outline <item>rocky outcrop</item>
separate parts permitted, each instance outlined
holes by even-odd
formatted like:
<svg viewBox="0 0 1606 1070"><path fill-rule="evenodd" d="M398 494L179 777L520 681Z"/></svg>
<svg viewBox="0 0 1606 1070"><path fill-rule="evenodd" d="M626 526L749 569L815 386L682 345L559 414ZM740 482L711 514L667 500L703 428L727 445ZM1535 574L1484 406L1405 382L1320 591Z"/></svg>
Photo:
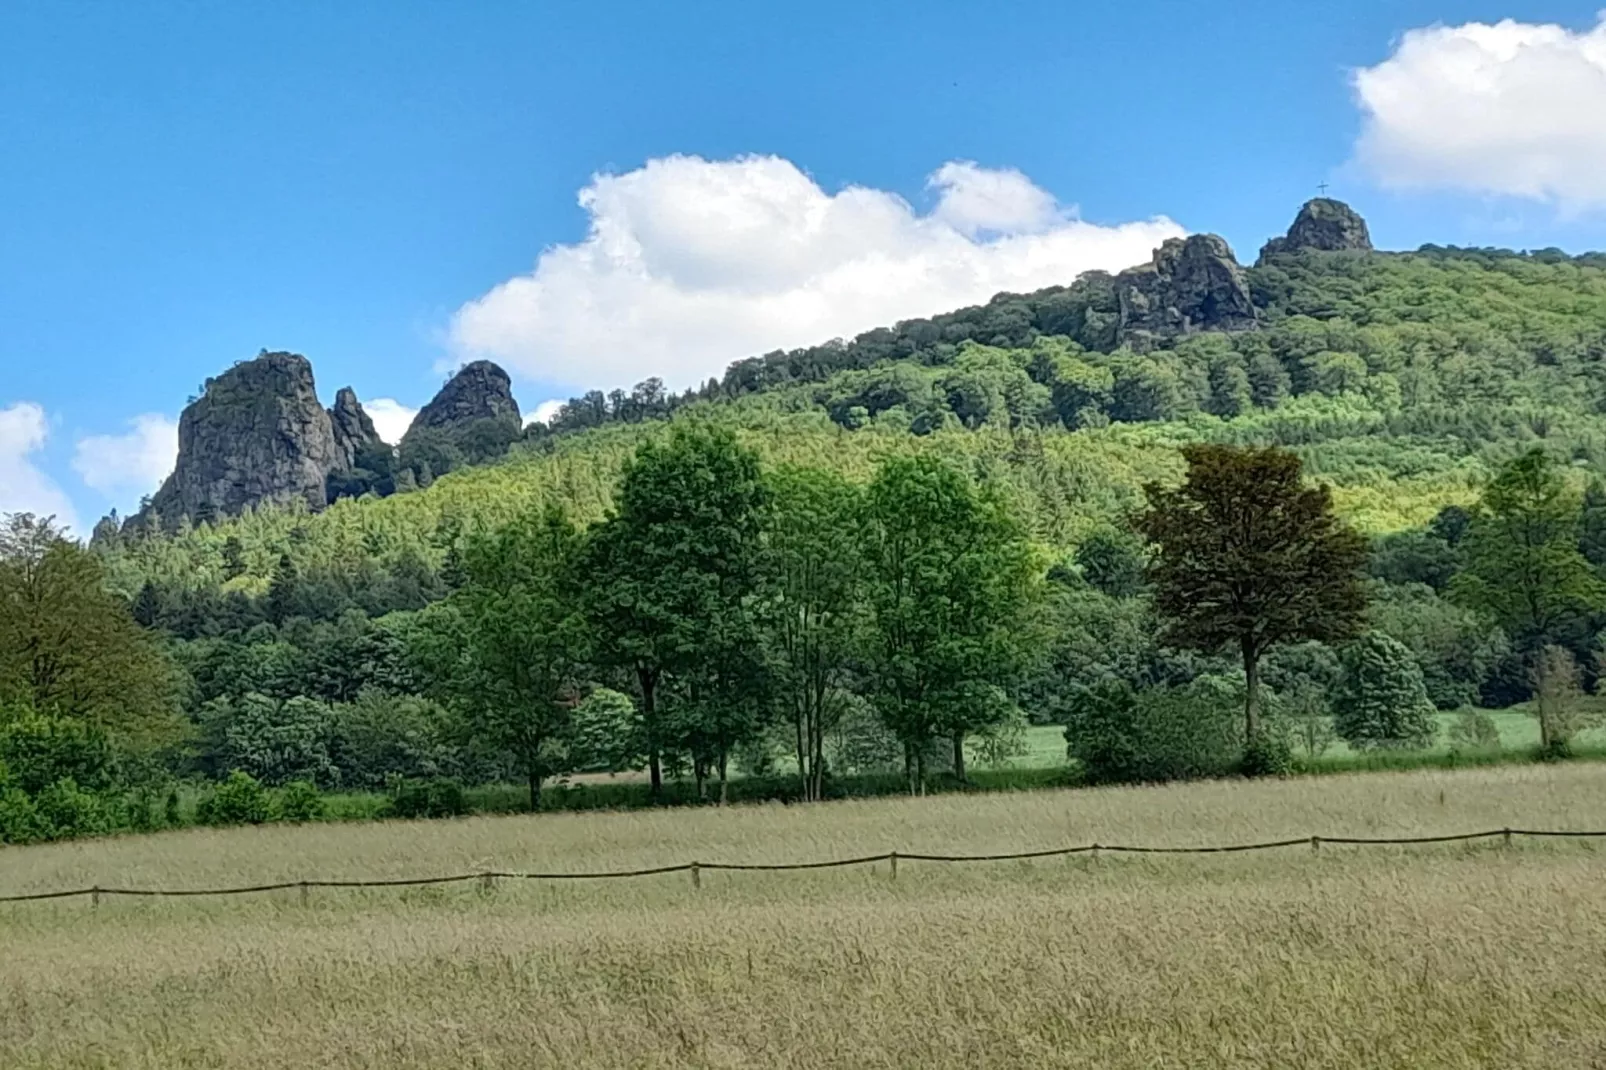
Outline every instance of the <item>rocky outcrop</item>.
<svg viewBox="0 0 1606 1070"><path fill-rule="evenodd" d="M510 379L506 372L493 362L481 360L468 364L456 373L427 405L417 413L403 441L424 430L450 432L465 429L483 420L506 422L516 427L521 424L520 408L512 395Z"/></svg>
<svg viewBox="0 0 1606 1070"><path fill-rule="evenodd" d="M1327 198L1318 198L1306 202L1285 236L1271 239L1262 247L1257 265L1277 255L1308 249L1323 251L1371 251L1373 247L1365 220L1346 203Z"/></svg>
<svg viewBox="0 0 1606 1070"><path fill-rule="evenodd" d="M1177 336L1203 330L1242 330L1256 327L1256 313L1244 274L1226 240L1211 234L1197 234L1184 239L1169 239L1155 252L1151 263L1123 271L1114 279L1120 314L1120 341L1138 344L1149 338Z"/></svg>
<svg viewBox="0 0 1606 1070"><path fill-rule="evenodd" d="M325 506L328 474L348 467L348 456L337 440L331 415L318 401L311 364L299 354L263 352L257 359L242 362L205 384L203 395L191 402L180 417L178 454L174 470L133 523L171 528L186 516L196 523L236 514L253 505L303 502L312 510Z"/></svg>
<svg viewBox="0 0 1606 1070"><path fill-rule="evenodd" d="M357 460L363 449L380 442L375 426L351 388L346 386L337 393L334 406L328 410L334 442L341 459L341 468L355 468Z"/></svg>

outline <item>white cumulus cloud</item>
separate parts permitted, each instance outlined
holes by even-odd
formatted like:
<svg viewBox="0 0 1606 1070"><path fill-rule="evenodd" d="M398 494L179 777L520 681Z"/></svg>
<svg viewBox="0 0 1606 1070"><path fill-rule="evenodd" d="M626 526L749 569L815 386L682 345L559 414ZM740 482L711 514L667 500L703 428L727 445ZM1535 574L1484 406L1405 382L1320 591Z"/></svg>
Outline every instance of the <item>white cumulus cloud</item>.
<svg viewBox="0 0 1606 1070"><path fill-rule="evenodd" d="M44 409L35 403L19 402L0 410L0 513L28 512L41 516L54 516L60 526L76 529L78 523L72 504L63 492L32 460L32 455L43 448L48 436L48 426Z"/></svg>
<svg viewBox="0 0 1606 1070"><path fill-rule="evenodd" d="M894 193L854 186L829 194L789 160L765 155L717 161L673 155L620 175L597 175L578 197L591 219L586 239L543 251L532 272L510 279L458 310L451 325L450 340L458 358L491 357L530 378L574 388L628 386L654 374L676 389L720 373L731 360L772 350L815 344L892 322L985 301L995 294L1065 283L1089 268L1116 270L1146 261L1161 241L1185 232L1165 217L1104 227L1082 221L1016 170L990 170L968 162L945 163L928 180L937 204L924 215Z"/></svg>
<svg viewBox="0 0 1606 1070"><path fill-rule="evenodd" d="M398 444L416 416L418 410L404 405L395 399L385 398L378 398L363 403L363 408L370 417L381 440L390 445Z"/></svg>
<svg viewBox="0 0 1606 1070"><path fill-rule="evenodd" d="M77 440L72 466L88 486L110 497L137 497L154 492L173 469L178 450L178 423L161 414L144 414L129 420L129 430L124 434L87 436Z"/></svg>
<svg viewBox="0 0 1606 1070"><path fill-rule="evenodd" d="M1606 205L1606 16L1590 31L1573 31L1557 25L1506 21L1422 28L1406 32L1383 63L1354 72L1354 87L1365 118L1355 153L1360 164L1385 185L1400 188L1446 188L1545 200L1571 211Z"/></svg>
<svg viewBox="0 0 1606 1070"><path fill-rule="evenodd" d="M565 403L562 399L549 399L538 404L533 411L526 415L525 426L533 424L547 424L559 411Z"/></svg>

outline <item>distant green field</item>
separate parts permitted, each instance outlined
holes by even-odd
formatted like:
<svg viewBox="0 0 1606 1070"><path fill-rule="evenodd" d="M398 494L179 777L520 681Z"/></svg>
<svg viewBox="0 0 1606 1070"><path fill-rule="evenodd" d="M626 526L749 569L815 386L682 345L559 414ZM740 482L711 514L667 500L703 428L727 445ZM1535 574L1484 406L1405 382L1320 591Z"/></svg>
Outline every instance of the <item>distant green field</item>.
<svg viewBox="0 0 1606 1070"><path fill-rule="evenodd" d="M1441 712L1439 736L1426 752L1360 754L1335 739L1315 762L1306 762L1303 770L1313 773L1473 764L1482 765L1521 761L1523 754L1539 745L1537 722L1526 705L1502 711L1485 711L1500 731L1501 751L1464 756L1455 762L1439 761L1451 752L1450 732L1459 714ZM1071 781L1046 774L1069 767L1062 725L1033 725L1026 730L1027 752L1001 765L990 765L971 752L973 783L984 790L1062 785ZM645 804L644 777L626 773L617 777L593 778L585 791L590 801L576 798L558 808L627 808ZM525 786L518 784L493 784L467 788L469 806L477 812L513 812L526 806ZM326 796L329 817L342 820L378 818L387 799L381 792L333 792ZM866 775L865 782L851 793L855 795L898 794L904 784L900 776L890 773ZM1575 740L1575 753L1581 758L1606 758L1606 731L1596 730L1583 733ZM771 776L747 783L743 786L761 793L789 776L795 767L783 757ZM563 796L556 784L546 803L552 805ZM193 807L193 793L186 793L185 808ZM1302 749L1295 747L1296 758L1306 759ZM746 798L750 791L741 791L732 798ZM733 793L742 778L739 773L733 783Z"/></svg>
<svg viewBox="0 0 1606 1070"><path fill-rule="evenodd" d="M1057 725L1039 725L1027 729L1028 753L1007 763L1010 768L1049 768L1066 764L1067 760L1063 726ZM1485 711L1499 730L1502 751L1519 751L1536 748L1540 742L1538 723L1528 703L1507 710ZM1455 711L1438 714L1439 732L1429 753L1445 754L1452 749L1451 732L1459 716ZM1334 740L1321 755L1328 761L1352 756L1357 753L1341 740ZM1580 734L1574 742L1585 745L1606 743L1606 730L1594 729ZM1593 705L1606 706L1606 700L1588 696L1584 701ZM977 768L988 768L984 763L976 762ZM1296 754L1303 755L1296 745Z"/></svg>

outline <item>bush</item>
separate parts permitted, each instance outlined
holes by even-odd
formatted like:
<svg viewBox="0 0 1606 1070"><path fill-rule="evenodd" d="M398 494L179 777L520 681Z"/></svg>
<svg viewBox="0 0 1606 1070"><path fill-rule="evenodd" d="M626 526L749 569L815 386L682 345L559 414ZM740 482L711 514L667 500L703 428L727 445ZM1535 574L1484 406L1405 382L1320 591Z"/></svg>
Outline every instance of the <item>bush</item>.
<svg viewBox="0 0 1606 1070"><path fill-rule="evenodd" d="M33 799L19 789L14 787L0 790L0 843L19 845L39 842L50 838L49 831L40 816Z"/></svg>
<svg viewBox="0 0 1606 1070"><path fill-rule="evenodd" d="M36 796L58 781L70 779L78 786L92 790L105 789L111 782L112 752L104 734L79 721L25 711L0 718L0 761L8 768L12 782L26 793Z"/></svg>
<svg viewBox="0 0 1606 1070"><path fill-rule="evenodd" d="M325 814L325 803L320 791L311 783L305 780L288 783L278 794L276 812L278 820L295 823L302 823L324 819Z"/></svg>
<svg viewBox="0 0 1606 1070"><path fill-rule="evenodd" d="M64 839L106 834L111 831L114 823L107 808L95 794L82 790L72 778L64 778L49 786L35 798L35 803L40 821L49 838Z"/></svg>
<svg viewBox="0 0 1606 1070"><path fill-rule="evenodd" d="M1334 730L1354 748L1420 749L1431 743L1437 731L1436 711L1426 692L1422 672L1412 654L1404 645L1382 633L1372 632L1345 649L1342 658L1343 671L1333 700Z"/></svg>
<svg viewBox="0 0 1606 1070"><path fill-rule="evenodd" d="M1280 777L1289 775L1294 767L1292 747L1287 733L1272 727L1267 727L1258 732L1244 748L1239 767L1240 773L1247 777Z"/></svg>
<svg viewBox="0 0 1606 1070"><path fill-rule="evenodd" d="M154 796L148 788L140 788L125 805L126 824L132 830L140 833L153 831L158 827Z"/></svg>
<svg viewBox="0 0 1606 1070"><path fill-rule="evenodd" d="M426 781L406 781L397 786L382 816L412 819L462 816L470 811L461 786L455 781L443 778L434 778Z"/></svg>
<svg viewBox="0 0 1606 1070"><path fill-rule="evenodd" d="M227 779L202 798L196 805L196 823L207 825L262 824L270 819L269 797L262 785L251 775L235 769Z"/></svg>
<svg viewBox="0 0 1606 1070"><path fill-rule="evenodd" d="M164 802L163 815L164 824L170 828L180 827L182 823L179 795L176 789L170 789Z"/></svg>
<svg viewBox="0 0 1606 1070"><path fill-rule="evenodd" d="M1080 763L1088 783L1147 783L1228 775L1242 767L1243 749L1238 741L1240 707L1232 688L1205 676L1185 688L1161 688L1139 693L1120 681L1110 681L1080 692L1071 702L1070 717L1065 731L1069 755Z"/></svg>

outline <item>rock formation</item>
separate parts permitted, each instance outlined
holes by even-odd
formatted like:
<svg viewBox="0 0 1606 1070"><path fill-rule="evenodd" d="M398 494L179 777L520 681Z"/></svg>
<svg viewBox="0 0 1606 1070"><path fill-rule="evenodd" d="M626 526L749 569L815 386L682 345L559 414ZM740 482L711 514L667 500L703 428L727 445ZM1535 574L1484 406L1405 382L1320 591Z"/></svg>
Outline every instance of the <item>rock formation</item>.
<svg viewBox="0 0 1606 1070"><path fill-rule="evenodd" d="M509 423L516 427L521 425L519 406L512 396L510 379L506 372L493 362L481 360L468 364L456 373L427 405L418 412L403 440L425 430L453 432L487 419Z"/></svg>
<svg viewBox="0 0 1606 1070"><path fill-rule="evenodd" d="M1307 249L1326 251L1371 251L1373 247L1365 220L1344 202L1326 198L1319 198L1306 202L1285 236L1271 239L1262 249L1257 264L1277 255Z"/></svg>
<svg viewBox="0 0 1606 1070"><path fill-rule="evenodd" d="M355 466L358 457L363 449L380 441L375 426L351 388L346 386L338 392L334 406L328 410L334 441L341 458L341 468L350 468Z"/></svg>
<svg viewBox="0 0 1606 1070"><path fill-rule="evenodd" d="M318 399L310 363L297 353L263 353L256 359L240 363L205 384L203 395L191 402L180 417L178 454L174 471L132 523L143 525L155 523L170 529L185 517L197 522L238 514L249 506L301 502L314 511L325 507L328 475L347 469L363 442L375 438L373 426L350 389L342 390L333 410L324 410Z"/></svg>
<svg viewBox="0 0 1606 1070"><path fill-rule="evenodd" d="M1243 271L1225 240L1213 234L1197 234L1184 239L1168 239L1154 254L1151 263L1121 272L1114 280L1119 303L1121 340L1140 343L1146 338L1175 336L1208 329L1229 330L1252 329L1256 324L1256 313Z"/></svg>

